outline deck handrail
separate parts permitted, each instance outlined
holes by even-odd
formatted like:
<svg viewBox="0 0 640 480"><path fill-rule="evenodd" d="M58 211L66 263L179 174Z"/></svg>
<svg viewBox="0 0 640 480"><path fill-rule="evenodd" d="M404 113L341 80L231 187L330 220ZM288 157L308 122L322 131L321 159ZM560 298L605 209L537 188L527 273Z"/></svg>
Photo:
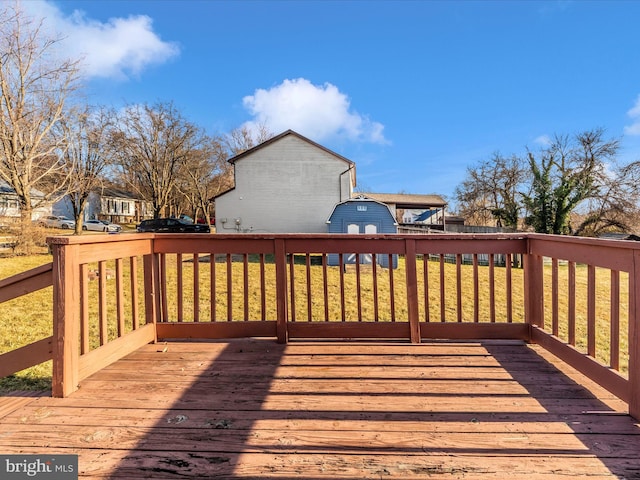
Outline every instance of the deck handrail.
<svg viewBox="0 0 640 480"><path fill-rule="evenodd" d="M640 245L633 242L531 234L348 235L344 234L140 234L52 238L54 302L53 395L65 396L74 391L79 380L143 344L162 338L228 338L236 336L271 336L284 343L293 338L403 338L416 343L428 338L472 339L493 338L521 339L542 345L629 403L630 414L640 418L640 275ZM88 265L97 265L96 313L100 345L90 349L87 337L90 326ZM115 263L117 335L107 335L108 286L107 261ZM610 333L604 344L609 356L604 359L596 340L596 325L607 321ZM602 274L611 279L603 282L610 303L609 314L595 307ZM124 303L129 302L133 325L124 331ZM138 303L137 270L141 270L143 295ZM123 276L130 282L131 298L125 298ZM584 321L578 313L581 300L586 303ZM575 279L585 277L584 286ZM317 280L319 291L311 287Z"/></svg>
<svg viewBox="0 0 640 480"><path fill-rule="evenodd" d="M0 280L0 303L6 302L48 287L52 286L53 280L52 270L54 264L48 263L4 279ZM7 376L52 359L53 355L52 346L52 335L0 355L0 378Z"/></svg>

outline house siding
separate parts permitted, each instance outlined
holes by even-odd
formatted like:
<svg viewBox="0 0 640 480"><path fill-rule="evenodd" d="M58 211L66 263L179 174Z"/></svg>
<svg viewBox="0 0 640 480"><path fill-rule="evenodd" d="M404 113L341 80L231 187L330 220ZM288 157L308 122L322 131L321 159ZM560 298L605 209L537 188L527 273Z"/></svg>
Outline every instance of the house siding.
<svg viewBox="0 0 640 480"><path fill-rule="evenodd" d="M315 233L326 232L326 219L336 203L352 195L352 164L294 135L286 135L277 141L269 144L235 162L235 188L216 198L217 232L222 233L231 231L281 233Z"/></svg>
<svg viewBox="0 0 640 480"><path fill-rule="evenodd" d="M21 211L18 197L12 189L5 183L0 180L0 225L11 223L18 220L21 215ZM41 217L53 214L51 204L46 203L42 203L43 198L41 193L34 190L32 193L32 203L33 207L31 219L35 221Z"/></svg>

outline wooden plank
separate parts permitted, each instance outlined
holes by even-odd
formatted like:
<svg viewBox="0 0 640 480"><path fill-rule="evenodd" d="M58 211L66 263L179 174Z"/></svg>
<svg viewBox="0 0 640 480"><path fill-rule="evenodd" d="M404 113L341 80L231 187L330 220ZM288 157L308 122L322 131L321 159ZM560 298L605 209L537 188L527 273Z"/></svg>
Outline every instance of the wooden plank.
<svg viewBox="0 0 640 480"><path fill-rule="evenodd" d="M116 261L116 312L117 332L117 336L120 337L125 334L124 301L124 294L123 271L123 258L117 258Z"/></svg>
<svg viewBox="0 0 640 480"><path fill-rule="evenodd" d="M290 338L338 338L342 339L346 338L350 339L355 338L390 338L411 339L411 333L408 322L348 322L333 322L289 323L288 328Z"/></svg>
<svg viewBox="0 0 640 480"><path fill-rule="evenodd" d="M98 309L99 331L99 342L101 346L108 343L108 329L107 306L106 275L107 277L106 266L106 261L100 261L98 265Z"/></svg>
<svg viewBox="0 0 640 480"><path fill-rule="evenodd" d="M407 239L405 248L407 252L405 260L407 300L408 310L408 319L410 327L410 338L412 343L420 343L421 340L418 301L418 289L415 244L414 239Z"/></svg>
<svg viewBox="0 0 640 480"><path fill-rule="evenodd" d="M630 415L639 420L640 420L640 253L636 250L633 257L633 273L630 277L629 312L628 340L629 346L629 408Z"/></svg>
<svg viewBox="0 0 640 480"><path fill-rule="evenodd" d="M132 256L129 263L130 279L131 306L132 318L132 326L133 330L138 329L140 325L139 314L139 310L138 303L139 305L138 274L137 268L138 262L137 257Z"/></svg>
<svg viewBox="0 0 640 480"><path fill-rule="evenodd" d="M80 338L80 355L88 353L90 346L89 308L88 267L87 263L80 266Z"/></svg>
<svg viewBox="0 0 640 480"><path fill-rule="evenodd" d="M461 269L462 261L462 255L458 253L456 256L456 304L457 320L460 324L463 320L462 294L462 267Z"/></svg>
<svg viewBox="0 0 640 480"><path fill-rule="evenodd" d="M79 379L83 379L137 349L143 345L155 341L155 331L154 324L147 324L142 327L124 336L110 342L84 355L80 356L78 363L78 375Z"/></svg>
<svg viewBox="0 0 640 480"><path fill-rule="evenodd" d="M618 435L639 435L638 428L629 420L628 416L603 413L580 413L568 415L545 412L533 414L496 413L490 412L471 414L467 412L441 412L435 413L397 412L391 417L386 413L369 410L361 412L323 411L319 410L290 412L289 416L283 410L256 410L236 411L232 410L158 409L134 409L111 407L96 409L88 416L85 408L54 405L44 405L40 402L20 402L21 398L16 398L17 403L24 403L19 412L9 411L3 420L3 425L46 425L50 426L67 425L102 427L107 426L152 428L157 425L169 425L172 430L200 428L205 429L227 426L237 430L267 430L278 431L333 430L338 422L341 429L349 431L403 431L451 433L458 432L506 434L516 431L524 434L533 433L553 435L558 434L589 434L595 431L601 434ZM0 397L1 404L12 398Z"/></svg>
<svg viewBox="0 0 640 480"><path fill-rule="evenodd" d="M3 423L9 423L12 421L4 419L17 410L21 410L33 402L37 398L43 396L48 396L49 392L33 391L14 391L8 393L0 394L0 419L3 419Z"/></svg>
<svg viewBox="0 0 640 480"><path fill-rule="evenodd" d="M495 323L496 321L496 316L495 293L495 259L494 254L489 254L489 298L490 318L490 322Z"/></svg>
<svg viewBox="0 0 640 480"><path fill-rule="evenodd" d="M292 342L280 345L272 339L241 339L229 341L182 342L145 346L81 382L81 388L68 398L38 398L0 418L0 450L5 453L74 453L80 456L81 476L93 478L294 478L318 480L322 478L470 478L477 479L634 478L640 468L640 428L624 411L625 405L612 395L602 397L602 389L537 345L530 347L519 341L436 342L417 344L397 342ZM485 325L450 323L457 327ZM508 324L486 324L497 328Z"/></svg>
<svg viewBox="0 0 640 480"><path fill-rule="evenodd" d="M508 339L529 340L529 326L522 323L460 323L446 322L434 323L421 323L421 334L423 339L452 339L456 340L471 339Z"/></svg>
<svg viewBox="0 0 640 480"><path fill-rule="evenodd" d="M446 311L445 304L446 306L446 295L445 264L445 259L444 254L439 254L439 273L440 307L440 321L445 323L446 317L445 313Z"/></svg>
<svg viewBox="0 0 640 480"><path fill-rule="evenodd" d="M25 369L39 364L52 359L53 353L53 336L51 336L40 340L8 352L0 354L0 378L8 376Z"/></svg>
<svg viewBox="0 0 640 480"><path fill-rule="evenodd" d="M80 283L79 279L80 267L78 246L69 246L55 245L53 249L53 345L52 395L58 397L66 397L76 390L79 381L78 372L80 325L79 305L80 299Z"/></svg>
<svg viewBox="0 0 640 480"><path fill-rule="evenodd" d="M248 322L249 319L249 261L248 254L245 253L243 256L243 319Z"/></svg>
<svg viewBox="0 0 640 480"><path fill-rule="evenodd" d="M65 451L86 460L80 468L80 475L92 478L106 479L121 478L125 479L162 478L168 479L189 478L274 478L316 480L321 478L346 479L380 478L412 480L434 477L446 480L463 478L467 480L506 478L517 480L546 480L550 478L574 478L587 477L592 480L632 478L634 464L610 466L611 460L606 464L593 455L568 456L561 462L555 457L534 454L530 456L499 455L497 448L492 456L493 460L487 461L490 454L473 452L463 455L456 453L427 450L421 454L396 452L372 454L364 453L342 455L337 449L331 452L295 451L278 448L258 453L203 453L177 452L167 449L160 451L137 450L129 453L125 450L91 449L84 448ZM56 454L55 448L43 447L37 452L32 448L10 448L7 453L25 453Z"/></svg>
<svg viewBox="0 0 640 480"><path fill-rule="evenodd" d="M551 293L552 315L552 333L554 336L558 336L559 330L559 293L558 276L559 272L558 267L558 259L554 258L552 260L552 278Z"/></svg>
<svg viewBox="0 0 640 480"><path fill-rule="evenodd" d="M216 339L246 337L275 337L277 334L275 321L245 321L241 322L200 322L196 323L188 322L165 322L157 324L157 335L158 339L169 339L178 338L185 339L189 338L200 339Z"/></svg>
<svg viewBox="0 0 640 480"><path fill-rule="evenodd" d="M33 425L25 426L15 425L13 435L0 439L1 447L38 447L50 444L64 444L68 449L93 448L135 450L142 437L145 450L160 451L170 445L172 451L196 452L239 453L261 453L267 451L276 451L293 453L297 451L313 451L319 455L338 452L342 455L364 454L373 455L394 453L407 455L435 451L456 451L463 445L467 453L491 455L497 451L506 456L534 455L542 457L593 456L590 446L599 442L614 451L600 453L600 459L611 457L632 461L637 459L637 453L640 449L640 435L625 436L601 434L557 434L553 436L554 444L549 444L550 435L546 433L492 432L466 432L464 442L447 432L361 430L356 434L326 427L300 431L262 430L257 434L231 428L186 428L174 429L169 422L163 427L123 427L111 426L108 430L62 425L52 430L47 426L40 427ZM48 439L43 442L44 433Z"/></svg>
<svg viewBox="0 0 640 480"><path fill-rule="evenodd" d="M524 266L525 272L524 279L525 283L524 287L525 301L525 321L530 324L544 328L544 303L543 280L543 270L542 257L532 254L524 255Z"/></svg>
<svg viewBox="0 0 640 480"><path fill-rule="evenodd" d="M199 272L200 268L199 261L199 255L194 252L193 259L193 319L196 323L200 321L200 286L200 276Z"/></svg>
<svg viewBox="0 0 640 480"><path fill-rule="evenodd" d="M596 273L595 266L591 265L588 265L587 270L587 354L594 358L596 355Z"/></svg>
<svg viewBox="0 0 640 480"><path fill-rule="evenodd" d="M628 402L630 397L630 388L629 381L623 377L617 372L599 363L592 358L580 352L573 347L552 336L536 327L533 327L531 334L532 341L541 345L555 355L579 371L589 376L589 378L608 390L626 402Z"/></svg>
<svg viewBox="0 0 640 480"><path fill-rule="evenodd" d="M619 370L620 366L620 306L620 272L612 270L610 274L611 289L610 294L610 353L609 357L611 369Z"/></svg>
<svg viewBox="0 0 640 480"><path fill-rule="evenodd" d="M147 239L136 239L132 236L117 236L120 238L113 238L113 236L106 235L101 238L112 241L94 243L90 242L90 238L86 236L82 239L83 243L76 246L79 250L79 263L92 263L109 260L116 258L122 258L132 256L147 255L151 253L151 242Z"/></svg>
<svg viewBox="0 0 640 480"><path fill-rule="evenodd" d="M505 279L506 287L506 316L508 324L513 322L513 286L512 263L512 258L511 254L507 254L505 259L506 263L506 281Z"/></svg>
<svg viewBox="0 0 640 480"><path fill-rule="evenodd" d="M284 240L274 240L274 253L276 269L276 296L277 322L276 329L278 342L282 344L288 342L288 331L287 327L288 315L287 288L286 257Z"/></svg>
<svg viewBox="0 0 640 480"><path fill-rule="evenodd" d="M576 268L575 262L570 261L568 264L568 317L568 343L574 347L576 344Z"/></svg>
<svg viewBox="0 0 640 480"><path fill-rule="evenodd" d="M430 322L430 311L429 288L429 275L428 258L425 254L422 259L423 267L423 293L424 311L424 321Z"/></svg>
<svg viewBox="0 0 640 480"><path fill-rule="evenodd" d="M52 274L53 264L49 263L1 280L0 281L0 303L28 294L47 287L51 286L53 277Z"/></svg>
<svg viewBox="0 0 640 480"><path fill-rule="evenodd" d="M596 241L592 239L573 237L566 237L555 235L529 235L529 253L537 256L554 258L615 270L629 272L632 264L634 252L626 242L614 242Z"/></svg>

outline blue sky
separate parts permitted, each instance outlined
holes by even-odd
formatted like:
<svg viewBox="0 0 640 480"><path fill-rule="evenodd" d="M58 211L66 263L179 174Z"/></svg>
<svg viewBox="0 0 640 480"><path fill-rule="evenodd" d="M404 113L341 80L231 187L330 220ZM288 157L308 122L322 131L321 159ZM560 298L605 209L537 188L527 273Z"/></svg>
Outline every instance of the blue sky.
<svg viewBox="0 0 640 480"><path fill-rule="evenodd" d="M463 180L466 168L498 152L508 155L538 149L553 134L573 134L592 128L605 128L607 136L621 139L621 161L640 160L640 2L632 1L275 1L170 1L59 1L26 0L25 4L32 12L45 16L47 25L66 36L66 51L84 56L84 70L90 102L118 107L128 103L174 101L186 117L215 135L239 127L263 122L275 134L290 128L356 162L358 189L377 192L439 193L453 201L455 187Z"/></svg>

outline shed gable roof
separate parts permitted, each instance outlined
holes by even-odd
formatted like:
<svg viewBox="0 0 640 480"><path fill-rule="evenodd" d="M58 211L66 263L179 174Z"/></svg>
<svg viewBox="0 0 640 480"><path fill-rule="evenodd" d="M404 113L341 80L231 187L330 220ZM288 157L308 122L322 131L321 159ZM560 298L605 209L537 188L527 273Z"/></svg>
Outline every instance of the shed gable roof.
<svg viewBox="0 0 640 480"><path fill-rule="evenodd" d="M388 212L389 216L393 221L397 226L397 224L389 206L386 204L377 200L363 196L364 195L358 195L360 196L350 198L335 205L333 209L326 222L327 223L331 223L331 219L335 214L337 209L346 204L355 203L359 203L364 202L373 203L379 205L383 207L384 211Z"/></svg>

